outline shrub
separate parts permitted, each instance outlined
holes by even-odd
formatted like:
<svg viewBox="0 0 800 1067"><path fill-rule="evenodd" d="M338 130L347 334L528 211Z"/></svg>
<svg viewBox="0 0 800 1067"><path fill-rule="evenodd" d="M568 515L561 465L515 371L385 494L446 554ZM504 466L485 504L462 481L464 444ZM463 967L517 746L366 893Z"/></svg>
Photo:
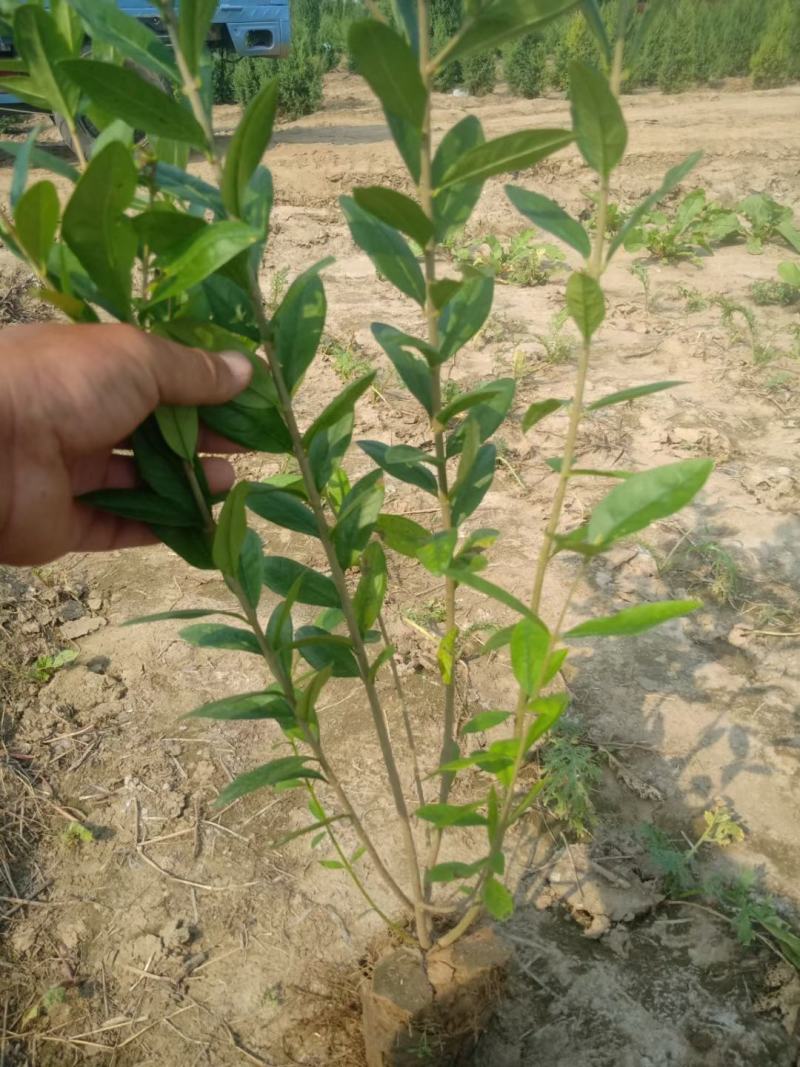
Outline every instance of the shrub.
<svg viewBox="0 0 800 1067"><path fill-rule="evenodd" d="M671 13L665 27L664 53L658 72L658 86L664 93L675 93L684 91L695 82L697 71L696 16L694 0L680 0L677 6Z"/></svg>
<svg viewBox="0 0 800 1067"><path fill-rule="evenodd" d="M539 35L531 34L523 38L513 46L507 54L504 70L505 79L512 93L530 99L540 96L545 89L547 78L547 56L545 43Z"/></svg>
<svg viewBox="0 0 800 1067"><path fill-rule="evenodd" d="M781 86L800 76L800 11L795 3L785 0L772 13L765 33L758 48L752 58L750 68L755 88L767 88Z"/></svg>
<svg viewBox="0 0 800 1067"><path fill-rule="evenodd" d="M256 96L262 87L275 73L273 61L247 56L249 57L241 57L235 62L232 79L235 101L244 107Z"/></svg>
<svg viewBox="0 0 800 1067"><path fill-rule="evenodd" d="M731 0L719 6L719 33L721 57L719 67L719 76L738 77L747 75L750 71L751 60L761 41L771 12L775 5L775 0Z"/></svg>
<svg viewBox="0 0 800 1067"><path fill-rule="evenodd" d="M494 52L483 52L467 57L463 64L463 76L464 86L471 95L481 96L492 92L496 86L497 80L497 59Z"/></svg>
<svg viewBox="0 0 800 1067"><path fill-rule="evenodd" d="M307 41L302 34L295 40L289 57L276 63L272 60L244 56L236 63L233 73L233 85L236 102L244 107L256 96L265 83L278 75L278 108L280 114L290 119L295 119L314 112L322 102L322 71L320 59L311 52Z"/></svg>
<svg viewBox="0 0 800 1067"><path fill-rule="evenodd" d="M234 73L237 63L237 58L229 52L220 50L213 53L212 60L212 88L213 100L215 104L232 104L236 102L236 95L234 83Z"/></svg>
<svg viewBox="0 0 800 1067"><path fill-rule="evenodd" d="M433 0L431 7L431 48L434 55L438 53L460 26L462 19L462 0ZM441 92L449 92L464 82L464 73L462 64L458 61L445 65L437 74L434 80L434 87Z"/></svg>

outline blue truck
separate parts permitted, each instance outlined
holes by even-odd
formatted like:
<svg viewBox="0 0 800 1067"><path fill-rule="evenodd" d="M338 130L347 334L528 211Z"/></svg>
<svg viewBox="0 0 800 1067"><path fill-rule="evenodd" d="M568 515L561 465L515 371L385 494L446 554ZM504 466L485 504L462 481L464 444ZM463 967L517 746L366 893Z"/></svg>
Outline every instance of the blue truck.
<svg viewBox="0 0 800 1067"><path fill-rule="evenodd" d="M291 41L291 24L289 0L273 0L269 3L227 2L223 1L219 5L211 27L208 42L211 48L232 52L245 56L280 58L288 54ZM117 0L117 5L123 12L139 20L160 36L164 32L156 8L146 0ZM2 92L2 79L0 79L0 110L30 109L12 94ZM15 56L13 40L0 36L0 60Z"/></svg>

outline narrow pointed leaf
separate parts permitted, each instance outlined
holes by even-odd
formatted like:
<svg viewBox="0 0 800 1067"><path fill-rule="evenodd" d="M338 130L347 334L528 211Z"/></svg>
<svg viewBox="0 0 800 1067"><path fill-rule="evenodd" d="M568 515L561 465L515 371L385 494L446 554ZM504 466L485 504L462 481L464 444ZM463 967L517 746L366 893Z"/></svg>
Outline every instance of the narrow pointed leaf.
<svg viewBox="0 0 800 1067"><path fill-rule="evenodd" d="M613 393L593 402L587 406L587 410L592 411L600 410L605 407L633 400L643 396L649 395L687 384L685 381L666 381L633 387Z"/></svg>
<svg viewBox="0 0 800 1067"><path fill-rule="evenodd" d="M247 500L247 507L257 515L283 528L317 538L319 533L314 515L310 508L295 495L266 485L261 486L257 483L251 483L251 488Z"/></svg>
<svg viewBox="0 0 800 1067"><path fill-rule="evenodd" d="M672 515L691 501L708 480L714 465L712 460L692 459L660 467L631 476L611 491L592 512L584 538L592 546L604 546L647 527L653 521Z"/></svg>
<svg viewBox="0 0 800 1067"><path fill-rule="evenodd" d="M167 46L158 35L137 19L125 14L115 0L69 0L70 4L88 27L93 40L111 45L132 62L173 83L178 83L180 79L172 54Z"/></svg>
<svg viewBox="0 0 800 1067"><path fill-rule="evenodd" d="M54 241L59 222L60 206L55 186L50 181L40 181L30 186L17 202L14 214L14 223L17 240L24 251L40 269L44 269Z"/></svg>
<svg viewBox="0 0 800 1067"><path fill-rule="evenodd" d="M246 500L251 488L248 482L240 482L229 494L219 516L213 544L213 558L216 565L227 578L237 578L239 559L247 531Z"/></svg>
<svg viewBox="0 0 800 1067"><path fill-rule="evenodd" d="M493 303L495 282L493 277L488 275L477 275L466 280L452 299L442 309L439 319L439 325L441 340L438 354L435 359L436 364L442 363L454 356L480 332L489 317Z"/></svg>
<svg viewBox="0 0 800 1067"><path fill-rule="evenodd" d="M569 144L574 139L571 131L556 129L544 129L509 134L479 146L469 151L444 174L439 189L443 189L462 182L484 181L493 176L529 168Z"/></svg>
<svg viewBox="0 0 800 1067"><path fill-rule="evenodd" d="M380 467L392 476L405 483L414 485L435 496L438 494L438 485L435 475L417 460L402 461L392 458L393 449L384 443L376 441L358 441L359 447Z"/></svg>
<svg viewBox="0 0 800 1067"><path fill-rule="evenodd" d="M501 923L507 920L514 914L514 900L508 889L497 878L489 878L486 883L483 892L483 900L487 911L492 918Z"/></svg>
<svg viewBox="0 0 800 1067"><path fill-rule="evenodd" d="M323 629L313 626L303 626L296 631L294 647L298 648L302 657L317 670L331 669L332 676L338 678L359 678L359 670L349 640L331 635Z"/></svg>
<svg viewBox="0 0 800 1067"><path fill-rule="evenodd" d="M529 696L535 693L541 685L541 680L545 669L550 639L550 635L546 626L539 619L527 618L516 624L511 637L511 661L514 675L522 690Z"/></svg>
<svg viewBox="0 0 800 1067"><path fill-rule="evenodd" d="M278 722L282 728L292 728L295 724L295 717L291 708L284 698L268 692L252 692L228 697L208 703L187 714L183 718L199 718L226 721L274 720Z"/></svg>
<svg viewBox="0 0 800 1067"><path fill-rule="evenodd" d="M241 621L245 621L243 617L234 612L221 609L204 608L200 609L180 609L132 618L121 625L126 626L133 626L171 620L188 620L217 615L221 615L236 618Z"/></svg>
<svg viewBox="0 0 800 1067"><path fill-rule="evenodd" d="M292 559L278 556L269 556L264 559L264 581L269 589L281 596L287 596L294 587L297 603L308 604L323 607L341 608L341 602L335 584L331 579Z"/></svg>
<svg viewBox="0 0 800 1067"><path fill-rule="evenodd" d="M583 225L572 217L554 201L540 194L508 184L505 191L510 201L521 214L545 231L562 240L587 260L591 254L591 241Z"/></svg>
<svg viewBox="0 0 800 1067"><path fill-rule="evenodd" d="M232 139L226 156L221 187L222 198L226 208L234 215L241 217L248 185L260 164L271 139L277 107L278 91L278 79L274 78L265 84L249 104Z"/></svg>
<svg viewBox="0 0 800 1067"><path fill-rule="evenodd" d="M415 815L439 828L474 826L487 826L487 818L477 811L479 804L456 805L442 804L428 804L418 808Z"/></svg>
<svg viewBox="0 0 800 1067"><path fill-rule="evenodd" d="M623 610L611 616L590 620L571 629L564 634L564 638L576 638L600 636L624 636L640 634L669 620L687 615L699 609L703 606L701 601L694 599L670 601L637 605Z"/></svg>
<svg viewBox="0 0 800 1067"><path fill-rule="evenodd" d="M197 624L180 630L180 636L190 644L196 647L213 648L232 651L245 652L261 656L261 651L255 636L249 631L225 625L209 624Z"/></svg>
<svg viewBox="0 0 800 1067"><path fill-rule="evenodd" d="M355 188L353 198L360 207L391 227L411 238L424 249L435 233L433 225L416 201L390 188L374 186L370 187Z"/></svg>
<svg viewBox="0 0 800 1067"><path fill-rule="evenodd" d="M323 260L296 278L289 288L273 318L276 356L282 368L287 387L293 392L299 385L315 356L323 333L327 311L327 303L324 289L319 273L330 261Z"/></svg>
<svg viewBox="0 0 800 1067"><path fill-rule="evenodd" d="M623 158L627 145L628 131L619 103L612 92L607 78L600 72L584 63L574 62L570 65L570 90L575 140L586 162L603 178L607 178Z"/></svg>
<svg viewBox="0 0 800 1067"><path fill-rule="evenodd" d="M376 323L372 327L373 334L386 353L404 384L423 407L429 415L433 413L433 382L428 360L420 358L407 350L413 348L423 352L432 352L425 343L392 327Z"/></svg>
<svg viewBox="0 0 800 1067"><path fill-rule="evenodd" d="M536 402L529 407L524 416L522 422L522 428L524 432L528 432L535 425L549 415L562 408L570 402L553 398Z"/></svg>
<svg viewBox="0 0 800 1067"><path fill-rule="evenodd" d="M570 315L580 331L585 341L589 342L605 318L605 297L597 281L585 272L576 272L569 279L566 296L567 306Z"/></svg>
<svg viewBox="0 0 800 1067"><path fill-rule="evenodd" d="M160 267L163 280L157 285L152 298L154 303L182 294L214 274L241 253L250 248L260 240L260 234L247 224L235 221L224 221L210 225L188 240L176 256L166 258Z"/></svg>
<svg viewBox="0 0 800 1067"><path fill-rule="evenodd" d="M394 228L390 227L362 208L351 197L341 197L340 203L348 223L354 242L369 256L379 273L404 294L415 300L420 306L424 306L426 296L425 283L421 268L406 241Z"/></svg>
<svg viewBox="0 0 800 1067"><path fill-rule="evenodd" d="M296 781L309 779L324 780L323 775L306 765L306 759L297 755L275 760L252 771L241 775L222 791L215 802L215 807L223 807L235 800L266 787L272 787Z"/></svg>
<svg viewBox="0 0 800 1067"><path fill-rule="evenodd" d="M373 383L377 375L377 371L372 371L346 386L342 391L323 411L315 420L304 435L303 442L307 446L316 435L337 423L345 416L352 414L358 401L367 391Z"/></svg>

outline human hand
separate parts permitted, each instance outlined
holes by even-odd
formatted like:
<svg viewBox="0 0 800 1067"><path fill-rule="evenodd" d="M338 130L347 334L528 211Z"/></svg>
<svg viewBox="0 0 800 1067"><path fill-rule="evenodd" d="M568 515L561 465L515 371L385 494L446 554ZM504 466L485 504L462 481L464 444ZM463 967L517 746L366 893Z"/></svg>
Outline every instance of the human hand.
<svg viewBox="0 0 800 1067"><path fill-rule="evenodd" d="M18 565L38 565L70 552L111 550L153 543L156 539L146 525L102 513L75 500L78 495L98 489L130 488L140 483L132 457L116 454L130 434L160 405L214 405L228 402L247 387L252 373L248 359L237 352L216 355L189 348L120 324L67 325L49 323L8 328L0 332L0 562ZM233 483L233 471L227 460L211 458L203 461L212 492L221 492ZM233 450L209 434L200 444L215 452Z"/></svg>

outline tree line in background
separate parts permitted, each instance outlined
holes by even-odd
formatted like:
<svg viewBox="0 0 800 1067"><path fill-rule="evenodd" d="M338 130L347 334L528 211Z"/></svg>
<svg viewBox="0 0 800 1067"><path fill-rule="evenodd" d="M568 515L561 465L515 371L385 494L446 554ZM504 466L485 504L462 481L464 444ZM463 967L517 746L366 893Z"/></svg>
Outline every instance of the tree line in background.
<svg viewBox="0 0 800 1067"><path fill-rule="evenodd" d="M800 79L800 0L638 0L631 19L642 19L650 3L656 5L646 43L625 75L624 91L655 87L670 94L725 78L751 76L755 88L778 87ZM278 74L279 111L290 119L314 112L321 104L323 74L345 63L353 70L346 43L350 23L369 14L362 0L293 0L293 49L289 58L276 62L217 53L214 58L215 102L247 104L267 80ZM529 35L507 48L487 51L451 64L438 75L436 87L442 92L462 87L472 96L491 92L502 77L513 94L528 98L566 89L570 62L577 60L599 66L600 52L583 16L578 13L550 24L542 33ZM434 50L454 33L461 24L463 0L433 0L432 33ZM612 38L616 33L620 0L605 0L602 11ZM387 16L391 18L388 1L381 0Z"/></svg>

